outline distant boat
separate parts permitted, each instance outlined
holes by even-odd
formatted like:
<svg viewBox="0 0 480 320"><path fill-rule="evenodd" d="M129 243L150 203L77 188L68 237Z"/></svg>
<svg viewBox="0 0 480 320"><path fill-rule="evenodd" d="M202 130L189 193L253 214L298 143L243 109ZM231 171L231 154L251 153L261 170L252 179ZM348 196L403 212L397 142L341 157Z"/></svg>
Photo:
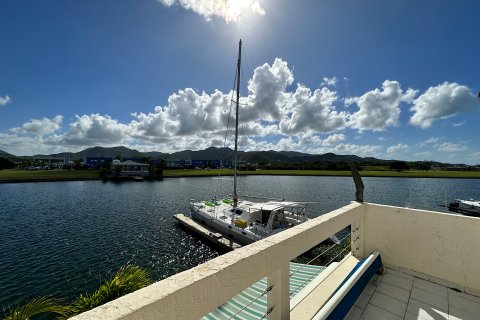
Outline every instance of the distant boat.
<svg viewBox="0 0 480 320"><path fill-rule="evenodd" d="M233 193L233 197L228 199L221 199L217 200L216 197L206 201L190 200L190 211L193 219L210 227L224 236L224 237L232 239L241 244L248 244L264 238L281 231L304 222L308 220L306 213L307 212L306 203L294 202L290 202L281 200L261 202L253 202L242 199L240 201L237 191L237 180L238 126L240 79L241 49L242 43L240 39L237 67L236 84L236 110L235 133L234 165Z"/></svg>
<svg viewBox="0 0 480 320"><path fill-rule="evenodd" d="M480 201L472 199L468 200L456 199L447 206L450 211L457 212L461 213L465 215L480 216Z"/></svg>

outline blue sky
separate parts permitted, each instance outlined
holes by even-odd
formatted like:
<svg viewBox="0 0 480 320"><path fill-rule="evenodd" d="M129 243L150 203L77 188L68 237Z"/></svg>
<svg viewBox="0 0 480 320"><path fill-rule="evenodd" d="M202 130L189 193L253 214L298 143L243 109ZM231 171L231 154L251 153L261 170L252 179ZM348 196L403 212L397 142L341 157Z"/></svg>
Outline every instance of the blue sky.
<svg viewBox="0 0 480 320"><path fill-rule="evenodd" d="M141 150L169 152L225 145L224 137L232 93L239 38L244 41L240 148L244 150L291 150L315 153L353 154L391 159L422 160L475 164L480 163L480 143L478 138L480 47L478 39L480 2L474 1L348 1L226 0L196 1L192 0L0 1L0 149L18 155L82 150L87 147L123 145Z"/></svg>

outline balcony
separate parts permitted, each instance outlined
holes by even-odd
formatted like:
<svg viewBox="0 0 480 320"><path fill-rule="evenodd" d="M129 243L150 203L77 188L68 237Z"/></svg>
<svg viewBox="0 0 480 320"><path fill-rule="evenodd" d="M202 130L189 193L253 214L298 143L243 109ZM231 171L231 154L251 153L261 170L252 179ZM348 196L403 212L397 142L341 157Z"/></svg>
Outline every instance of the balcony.
<svg viewBox="0 0 480 320"><path fill-rule="evenodd" d="M477 247L480 242L480 219L444 213L366 203L353 203L270 237L221 256L78 316L74 319L199 319L209 314L243 291L263 281L265 290L259 294L265 301L265 312L255 318L284 319L336 319L345 317L352 319L474 319L480 312L480 251ZM292 295L291 280L293 259L327 239L333 234L348 227L351 231L351 251L338 263L334 263L319 271ZM380 258L383 263L383 268L378 269ZM235 313L229 318L237 318ZM238 310L245 308L239 305Z"/></svg>

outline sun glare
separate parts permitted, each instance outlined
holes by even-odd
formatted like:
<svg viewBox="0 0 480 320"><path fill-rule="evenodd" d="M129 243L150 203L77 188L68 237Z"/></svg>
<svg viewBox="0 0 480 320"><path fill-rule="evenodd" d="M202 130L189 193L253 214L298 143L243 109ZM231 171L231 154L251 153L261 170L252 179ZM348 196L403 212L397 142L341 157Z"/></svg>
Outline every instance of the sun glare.
<svg viewBox="0 0 480 320"><path fill-rule="evenodd" d="M227 22L233 21L234 22L238 22L242 20L245 16L249 14L264 15L265 11L261 6L257 0L228 0L225 4L224 12L224 16Z"/></svg>

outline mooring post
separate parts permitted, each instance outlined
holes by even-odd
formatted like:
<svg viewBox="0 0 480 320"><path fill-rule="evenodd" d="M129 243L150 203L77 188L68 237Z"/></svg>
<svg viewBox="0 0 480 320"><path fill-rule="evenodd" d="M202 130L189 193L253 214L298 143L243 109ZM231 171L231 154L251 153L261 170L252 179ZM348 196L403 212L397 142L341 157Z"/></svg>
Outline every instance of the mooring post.
<svg viewBox="0 0 480 320"><path fill-rule="evenodd" d="M353 179L355 184L356 190L355 197L356 195L356 201L359 202L363 202L363 197L364 185L361 177L356 168L355 164L351 163L350 165Z"/></svg>

